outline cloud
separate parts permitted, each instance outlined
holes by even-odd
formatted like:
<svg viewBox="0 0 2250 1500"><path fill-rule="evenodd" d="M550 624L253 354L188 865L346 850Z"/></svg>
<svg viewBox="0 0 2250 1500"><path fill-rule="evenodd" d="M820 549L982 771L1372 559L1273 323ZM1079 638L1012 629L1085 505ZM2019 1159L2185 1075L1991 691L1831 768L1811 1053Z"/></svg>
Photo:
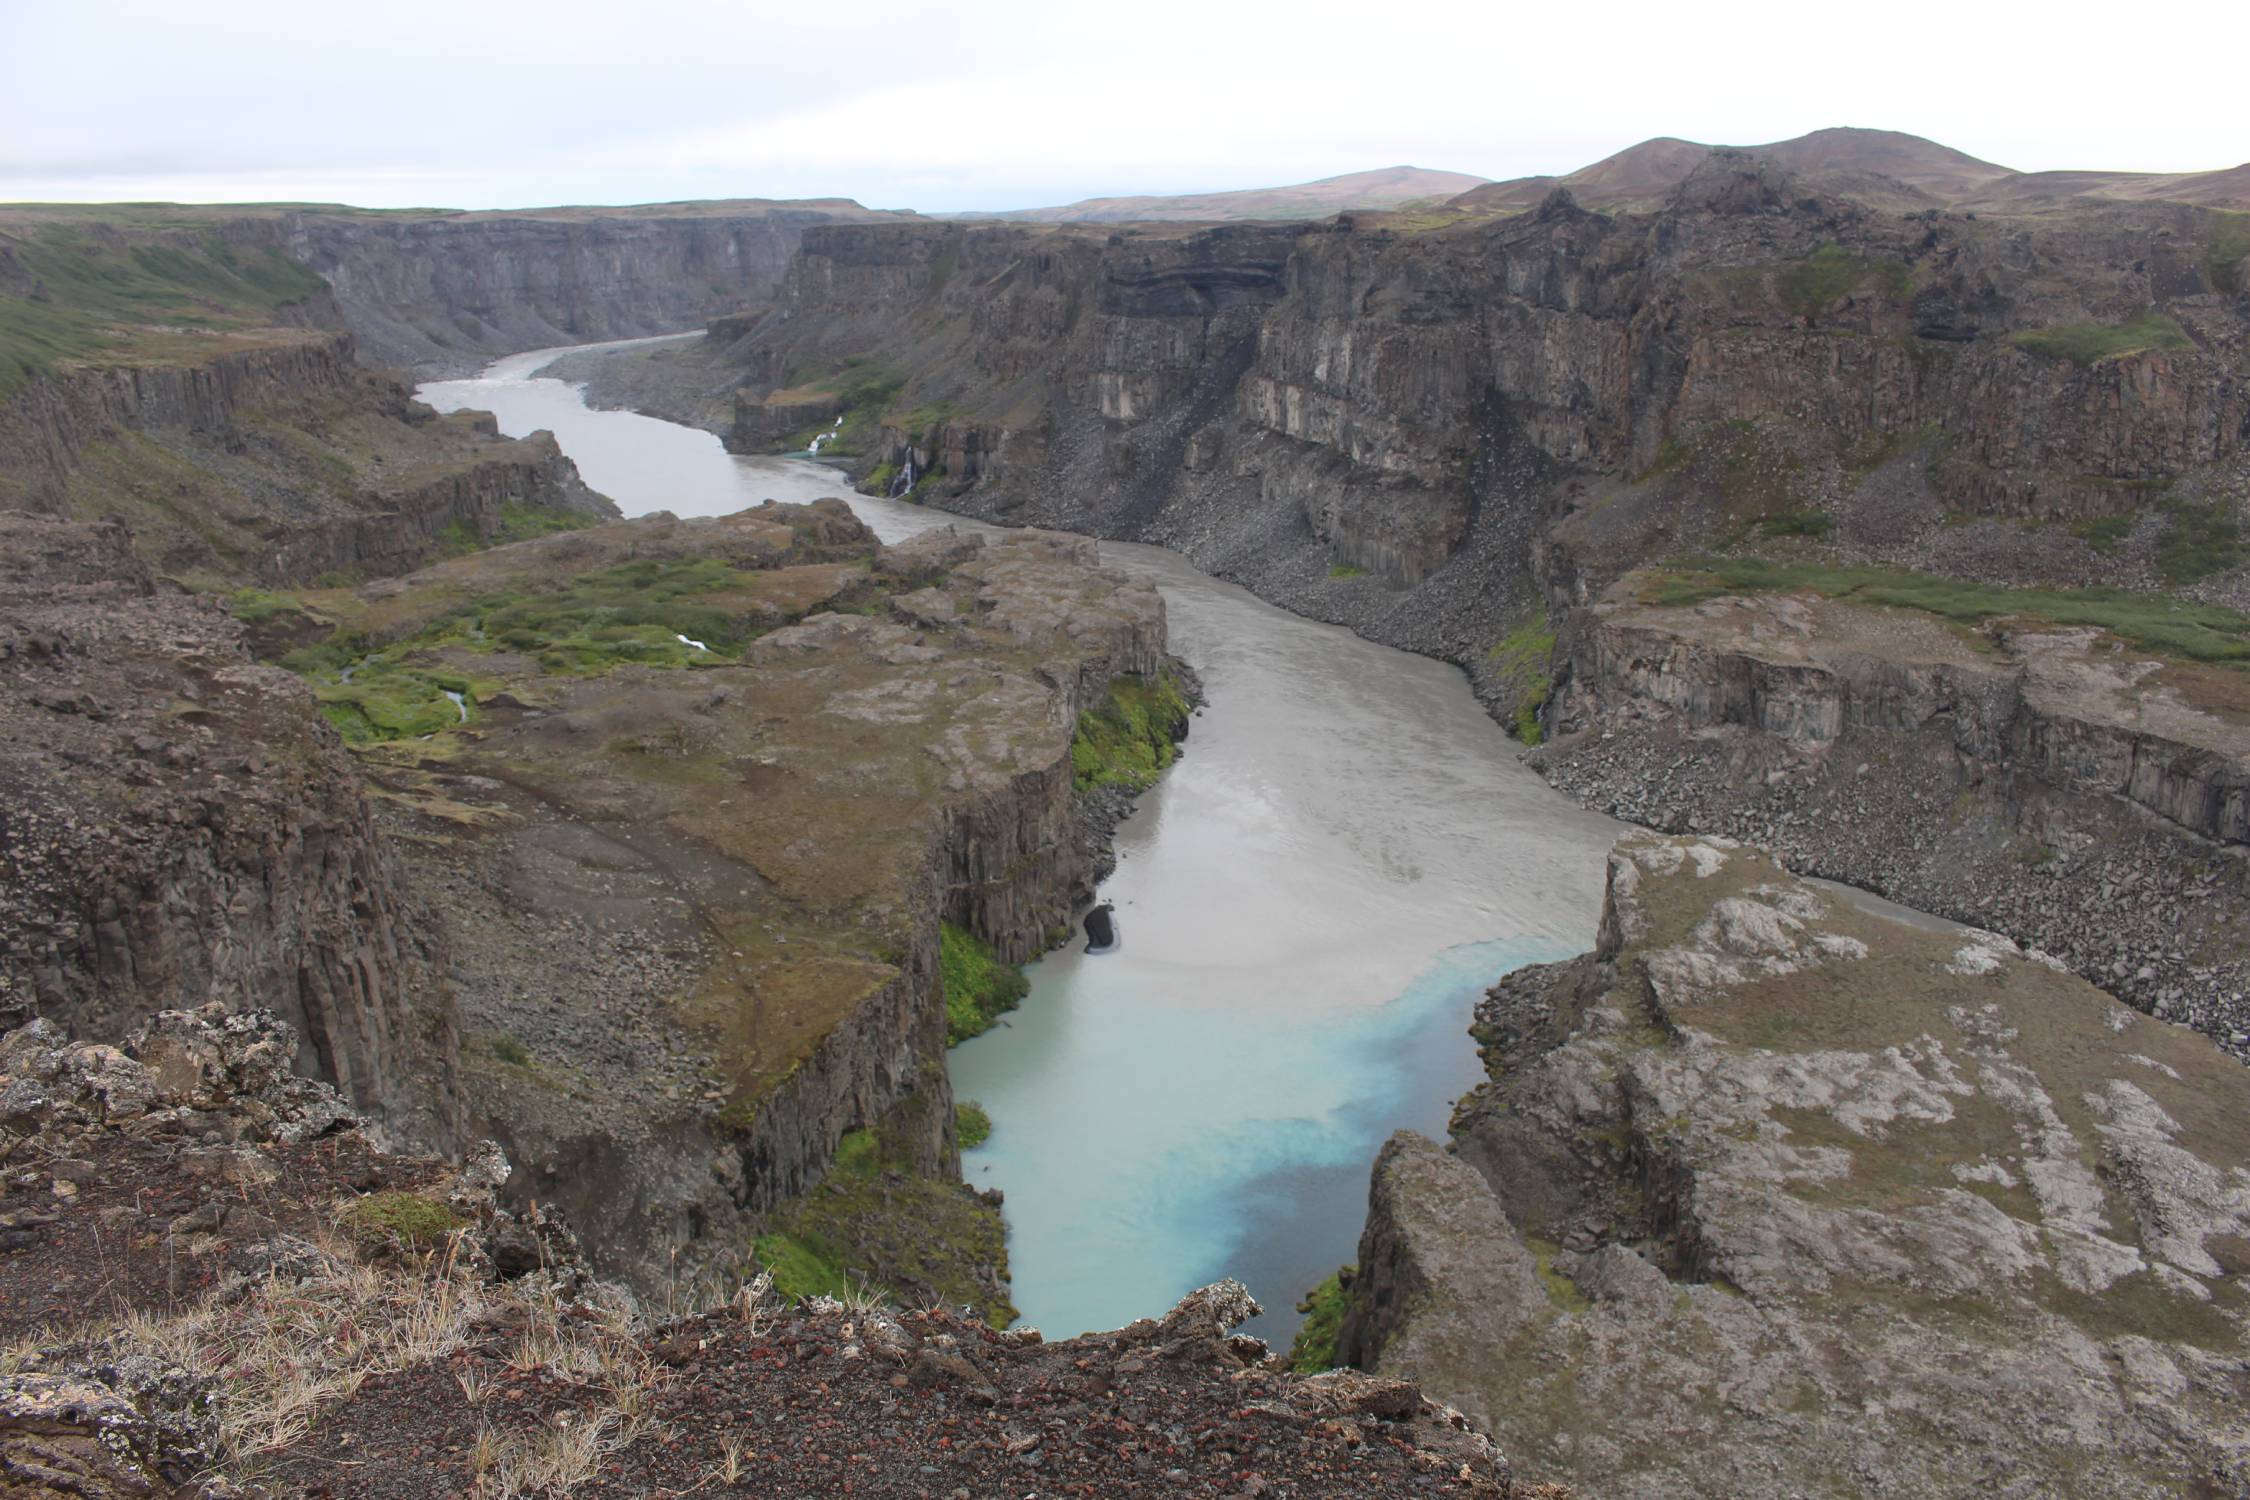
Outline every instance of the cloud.
<svg viewBox="0 0 2250 1500"><path fill-rule="evenodd" d="M1401 162L1502 176L1567 170L1654 134L1747 144L1841 123L1907 129L2011 165L2173 169L2227 165L2243 154L2232 71L2250 29L2235 7L2174 9L2167 24L2212 43L2167 54L2164 108L2092 110L2084 102L2111 65L2092 21L2061 4L2027 27L2014 12L1955 6L1941 33L1760 0L1712 11L1618 0L1598 9L1424 0L1255 6L1169 0L1102 8L1004 0L859 0L847 8L683 2L405 3L354 13L258 0L215 6L10 0L0 6L0 196L306 197L397 204L500 206L718 196L849 195L895 207L1011 207L1099 194L1264 185Z"/></svg>

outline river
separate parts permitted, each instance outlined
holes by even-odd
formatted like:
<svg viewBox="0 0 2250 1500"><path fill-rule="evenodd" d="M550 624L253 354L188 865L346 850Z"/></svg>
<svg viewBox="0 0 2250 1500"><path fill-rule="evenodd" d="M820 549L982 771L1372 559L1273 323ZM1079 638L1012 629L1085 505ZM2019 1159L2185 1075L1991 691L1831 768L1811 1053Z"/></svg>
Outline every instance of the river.
<svg viewBox="0 0 2250 1500"><path fill-rule="evenodd" d="M1395 1128L1442 1136L1452 1100L1480 1075L1466 1027L1476 995L1507 969L1582 952L1594 938L1606 851L1619 825L1577 809L1518 763L1517 748L1479 708L1459 671L1283 612L1157 548L1103 542L1104 561L1157 582L1167 602L1172 650L1199 670L1209 695L1180 762L1119 831L1119 868L1100 894L1115 904L1124 943L1114 955L1084 956L1079 942L1030 966L1031 995L1001 1026L950 1055L956 1094L982 1103L995 1123L990 1143L963 1158L970 1182L1005 1190L1014 1297L1027 1322L1058 1338L1163 1312L1180 1294L1228 1274L1245 1282L1269 1311L1250 1328L1283 1343L1296 1324L1295 1299L1356 1252L1372 1156ZM632 413L589 411L575 386L536 374L560 349L503 358L478 378L424 385L421 397L441 409L487 408L511 436L548 428L590 483L628 513L724 514L765 501L842 497L887 542L942 524L987 529L937 511L853 494L833 468L807 461L729 456L711 434Z"/></svg>

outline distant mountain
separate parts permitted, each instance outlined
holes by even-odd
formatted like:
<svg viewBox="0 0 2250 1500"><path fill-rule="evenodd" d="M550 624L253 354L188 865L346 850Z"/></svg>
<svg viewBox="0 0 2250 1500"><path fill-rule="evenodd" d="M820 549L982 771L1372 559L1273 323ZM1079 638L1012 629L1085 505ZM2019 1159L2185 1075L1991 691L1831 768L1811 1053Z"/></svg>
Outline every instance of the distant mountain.
<svg viewBox="0 0 2250 1500"><path fill-rule="evenodd" d="M1128 196L1093 198L1062 206L997 213L958 216L1049 223L1072 222L1176 222L1322 218L1345 210L1392 209L1418 200L1450 200L1487 180L1470 174L1402 166L1339 175L1297 185L1174 196Z"/></svg>
<svg viewBox="0 0 2250 1500"><path fill-rule="evenodd" d="M2250 165L2202 173L2134 173L2081 171L2021 173L1901 131L1830 127L1787 141L1726 149L1672 138L1653 138L1567 175L1527 177L1484 184L1449 200L1451 207L1474 214L1506 213L1534 207L1558 186L1567 188L1583 208L1650 208L1716 151L1735 150L1768 162L1836 194L1892 209L1925 206L2020 211L2077 197L2135 200L2161 199L2218 207L2250 208Z"/></svg>

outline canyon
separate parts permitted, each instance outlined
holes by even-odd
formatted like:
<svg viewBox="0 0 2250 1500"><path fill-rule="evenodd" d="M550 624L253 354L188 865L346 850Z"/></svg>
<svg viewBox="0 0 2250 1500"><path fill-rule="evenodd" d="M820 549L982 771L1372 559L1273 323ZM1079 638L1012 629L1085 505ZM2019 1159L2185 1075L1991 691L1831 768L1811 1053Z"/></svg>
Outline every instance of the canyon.
<svg viewBox="0 0 2250 1500"><path fill-rule="evenodd" d="M2250 1023L2242 805L2246 754L2236 667L2246 648L2242 510L2250 489L2242 216L2196 205L2087 199L2015 218L1933 206L1903 211L1816 173L1800 180L1761 156L1698 150L1651 208L1589 212L1561 185L1521 213L1351 214L1326 223L1150 227L867 225L810 230L772 314L714 325L693 363L737 372L733 443L770 452L841 410L865 472L949 510L1163 544L1285 606L1463 666L1502 721L1545 745L1537 762L1595 806L1668 827L1760 832L1810 869L2054 948L2102 984L2244 1049ZM1753 597L1795 589L1826 601L1779 623L1780 603L1703 616L1659 659L1627 597ZM1915 629L1885 597L1936 600L1936 630L1970 629L1988 660L1969 684L1891 654ZM2210 902L2185 941L2162 914L2097 939L2085 921L2120 885ZM1785 784L1818 788L1780 824L1767 808ZM1768 701L1764 686L1793 677L1822 704ZM2009 897L2027 863L2040 869L2036 912ZM1851 781L1883 767L1914 797ZM2075 632L2077 646L2010 647Z"/></svg>
<svg viewBox="0 0 2250 1500"><path fill-rule="evenodd" d="M140 1146L106 1136L109 1105L52 1103L69 1079L129 1105L125 1132L242 1183L307 1172L298 1138L367 1140L235 1244L142 1224L205 1270L298 1255L288 1274L334 1285L393 1266L413 1233L390 1220L353 1248L333 1239L387 1183L452 1213L480 1246L464 1273L496 1283L537 1270L583 1306L728 1307L789 1320L785 1358L897 1415L901 1401L1026 1412L1066 1390L1072 1420L1120 1420L1153 1356L1251 1392L1329 1465L1305 1493L1357 1493L1332 1460L1387 1449L1408 1471L1529 1495L1507 1460L1590 1493L2239 1493L2250 1056L2250 220L2233 174L2021 174L1880 131L1734 150L1661 140L1581 171L1322 219L939 222L834 199L438 215L313 209L0 210L0 1044L13 1135L94 1159L13 1174L6 1246L53 1260ZM1126 957L1011 969L1068 939L1112 842L1160 879L1167 829L1254 768L1217 753L1117 836L1188 728L1195 680L1143 542L1317 621L1457 666L1529 766L1590 814L1464 773L1455 794L1512 810L1525 872L1552 900L1606 876L1593 952L1519 919L1418 1016L1474 1005L1482 1077L1378 1155L1355 1262L1313 1292L1296 1375L1234 1330L1260 1310L1238 1286L1047 1355L1013 1318L999 1198L965 1182L954 1068L1027 1052L1107 972L1161 987L1191 928L1120 876ZM630 406L723 433L748 485L759 455L819 451L846 482L904 505L792 498L631 519L580 475L569 443L472 410L434 412L382 365L458 376L497 353L702 328L665 343L583 349L555 366L599 403ZM183 1387L116 1374L124 1355L54 1337L55 1359L0 1393L0 1462L94 1463L52 1403L151 1421ZM718 1312L638 1344L622 1322L604 1357L739 1377ZM1445 842L1338 824L1403 888ZM148 1437L135 1485L173 1484L165 1443L302 1450L234 1434ZM355 1424L405 1409L387 1392L446 1385L426 1361L383 1370ZM135 1126L138 1060L189 1094ZM1050 1123L971 1160L1022 1164L1066 1132ZM954 1309L907 1326L867 1292ZM1580 848L1603 813L1656 831ZM1469 896L1434 903L1447 921L1488 922ZM1814 875L1909 903L1904 920Z"/></svg>

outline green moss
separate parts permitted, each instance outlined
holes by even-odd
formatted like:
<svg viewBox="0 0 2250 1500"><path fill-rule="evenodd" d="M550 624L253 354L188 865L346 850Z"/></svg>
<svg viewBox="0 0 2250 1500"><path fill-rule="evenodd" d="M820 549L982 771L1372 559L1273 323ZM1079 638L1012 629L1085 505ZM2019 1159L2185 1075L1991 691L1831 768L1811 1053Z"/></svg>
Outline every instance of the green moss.
<svg viewBox="0 0 2250 1500"><path fill-rule="evenodd" d="M1845 295L1863 287L1871 287L1893 301L1903 299L1912 289L1912 270L1901 261L1853 255L1834 243L1822 247L1810 256L1781 270L1775 284L1784 304L1797 315L1811 320Z"/></svg>
<svg viewBox="0 0 2250 1500"><path fill-rule="evenodd" d="M510 1036L502 1035L492 1042L492 1051L499 1060L513 1066L526 1067L532 1064L531 1054L521 1042Z"/></svg>
<svg viewBox="0 0 2250 1500"><path fill-rule="evenodd" d="M775 1290L797 1301L816 1296L843 1297L853 1289L841 1269L818 1248L795 1235L777 1232L756 1237L752 1247L758 1263L772 1276Z"/></svg>
<svg viewBox="0 0 2250 1500"><path fill-rule="evenodd" d="M416 1250L431 1248L451 1232L465 1226L466 1221L447 1204L410 1192L392 1190L374 1193L348 1203L337 1216L340 1224L353 1240L367 1250L397 1245Z"/></svg>
<svg viewBox="0 0 2250 1500"><path fill-rule="evenodd" d="M1832 518L1822 512L1814 510L1798 510L1765 517L1755 523L1758 532L1767 537L1824 537L1833 525Z"/></svg>
<svg viewBox="0 0 2250 1500"><path fill-rule="evenodd" d="M2154 559L2158 573L2166 583L2178 588L2242 565L2246 556L2238 521L2232 507L2222 502L2198 505L2180 503L2171 506L2168 525L2157 547Z"/></svg>
<svg viewBox="0 0 2250 1500"><path fill-rule="evenodd" d="M2235 295L2246 290L2243 268L2246 259L2250 259L2250 213L2213 211L2210 236L2203 261L2204 271L2213 289L2224 295Z"/></svg>
<svg viewBox="0 0 2250 1500"><path fill-rule="evenodd" d="M859 487L862 493L879 496L887 496L899 472L899 466L887 461L876 466L861 482Z"/></svg>
<svg viewBox="0 0 2250 1500"><path fill-rule="evenodd" d="M1695 456L1696 446L1677 437L1667 437L1660 445L1650 465L1632 479L1637 484L1674 472L1686 466Z"/></svg>
<svg viewBox="0 0 2250 1500"><path fill-rule="evenodd" d="M587 515L509 501L499 509L494 529L487 534L466 520L455 521L438 533L440 557L454 557L498 546L587 527L596 523L596 518Z"/></svg>
<svg viewBox="0 0 2250 1500"><path fill-rule="evenodd" d="M1343 1283L1352 1268L1341 1268L1314 1287L1296 1307L1304 1316L1287 1356L1291 1370L1300 1375L1316 1374L1337 1367L1337 1344L1348 1303L1348 1294Z"/></svg>
<svg viewBox="0 0 2250 1500"><path fill-rule="evenodd" d="M1028 982L1017 968L998 962L988 947L964 929L948 922L941 924L941 977L947 1021L949 1047L990 1029L1000 1015L1018 1006L1028 991Z"/></svg>
<svg viewBox="0 0 2250 1500"><path fill-rule="evenodd" d="M1539 715L1552 691L1552 660L1558 638L1542 605L1538 613L1526 619L1485 653L1497 672L1514 691L1509 723L1518 739L1528 745L1539 745L1543 736Z"/></svg>
<svg viewBox="0 0 2250 1500"><path fill-rule="evenodd" d="M2086 323L2058 325L2011 334L2009 342L2030 353L2086 366L2108 358L2151 350L2175 352L2194 349L2194 344L2172 318L2152 311L2121 324Z"/></svg>
<svg viewBox="0 0 2250 1500"><path fill-rule="evenodd" d="M1127 675L1111 679L1102 701L1081 714L1073 739L1072 756L1075 784L1080 791L1113 785L1139 790L1149 787L1176 760L1178 739L1184 732L1191 708L1176 679L1166 670L1152 680Z"/></svg>
<svg viewBox="0 0 2250 1500"><path fill-rule="evenodd" d="M410 636L379 647L346 630L283 658L283 664L311 681L323 712L348 741L365 742L425 736L464 722L447 693L461 693L470 702L496 685L429 664L431 654L441 649L481 653L503 650L528 654L549 674L589 675L627 664L678 669L739 656L741 648L765 628L729 602L743 576L719 560L671 561L648 559L576 576L546 591L494 593L461 604ZM703 642L708 651L687 645L682 637Z"/></svg>
<svg viewBox="0 0 2250 1500"><path fill-rule="evenodd" d="M1536 1271L1551 1301L1558 1310L1573 1313L1586 1311L1592 1304L1573 1280L1555 1267L1554 1263L1560 1247L1550 1242L1526 1236L1525 1243L1533 1252Z"/></svg>
<svg viewBox="0 0 2250 1500"><path fill-rule="evenodd" d="M282 615L302 613L302 605L294 595L246 587L235 591L228 599L228 610L245 624L257 625Z"/></svg>
<svg viewBox="0 0 2250 1500"><path fill-rule="evenodd" d="M962 1101L956 1104L956 1131L958 1143L962 1150L974 1149L984 1144L992 1134L992 1122L988 1112L977 1101Z"/></svg>
<svg viewBox="0 0 2250 1500"><path fill-rule="evenodd" d="M2137 523L2139 517L2133 513L2122 514L2072 522L2069 527L2072 534L2085 541L2097 551L2105 553L2111 552L2127 538Z"/></svg>
<svg viewBox="0 0 2250 1500"><path fill-rule="evenodd" d="M1328 576L1332 579L1349 579L1364 576L1365 570L1357 566L1344 563L1339 563L1331 566Z"/></svg>
<svg viewBox="0 0 2250 1500"><path fill-rule="evenodd" d="M2165 655L2232 665L2250 665L2250 614L2161 594L2138 594L2110 588L2068 589L2006 588L1890 568L1773 562L1760 559L1719 559L1657 575L1650 601L1676 607L1730 594L1805 590L1858 603L1916 609L1966 624L2022 615L2058 624L2101 627L2137 648Z"/></svg>
<svg viewBox="0 0 2250 1500"><path fill-rule="evenodd" d="M847 1132L823 1181L784 1210L770 1230L752 1242L757 1261L773 1274L775 1287L789 1297L842 1296L853 1290L873 1291L912 1306L934 1301L975 1308L996 1327L1006 1327L1016 1309L990 1292L983 1278L988 1268L1005 1268L1005 1231L999 1214L962 1184L920 1176L899 1159L880 1130Z"/></svg>

